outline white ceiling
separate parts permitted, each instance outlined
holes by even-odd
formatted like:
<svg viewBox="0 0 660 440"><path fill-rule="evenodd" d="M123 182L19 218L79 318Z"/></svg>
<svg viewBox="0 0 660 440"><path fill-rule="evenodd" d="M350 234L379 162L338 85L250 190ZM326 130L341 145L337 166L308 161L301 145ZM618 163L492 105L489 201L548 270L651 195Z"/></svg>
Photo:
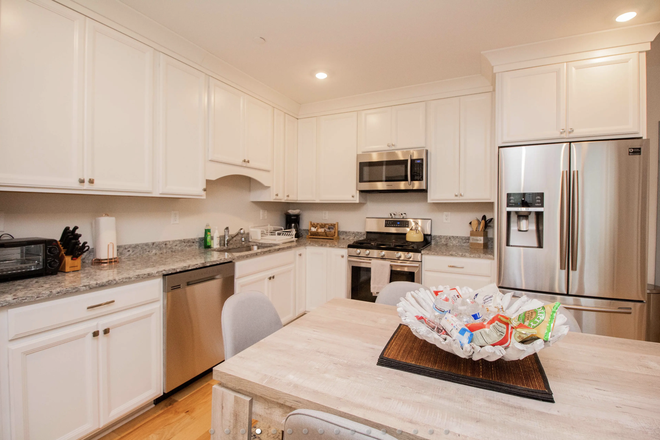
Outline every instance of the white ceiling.
<svg viewBox="0 0 660 440"><path fill-rule="evenodd" d="M660 1L656 0L119 0L130 6L253 77L301 104L481 73L479 54L483 51L620 27L660 21ZM628 23L615 23L614 17L631 10L639 15ZM312 75L318 71L326 71L330 76L321 82ZM260 36L268 41L262 45L254 44L253 39Z"/></svg>

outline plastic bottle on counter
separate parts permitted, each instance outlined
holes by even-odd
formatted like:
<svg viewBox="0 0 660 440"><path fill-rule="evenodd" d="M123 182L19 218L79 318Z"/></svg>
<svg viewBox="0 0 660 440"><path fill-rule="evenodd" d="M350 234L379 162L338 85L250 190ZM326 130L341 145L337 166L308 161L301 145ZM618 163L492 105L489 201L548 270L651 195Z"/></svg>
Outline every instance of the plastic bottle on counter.
<svg viewBox="0 0 660 440"><path fill-rule="evenodd" d="M208 249L212 248L212 242L211 229L209 224L207 224L204 233L204 249Z"/></svg>
<svg viewBox="0 0 660 440"><path fill-rule="evenodd" d="M213 248L215 248L216 249L220 247L220 236L217 226L213 235Z"/></svg>

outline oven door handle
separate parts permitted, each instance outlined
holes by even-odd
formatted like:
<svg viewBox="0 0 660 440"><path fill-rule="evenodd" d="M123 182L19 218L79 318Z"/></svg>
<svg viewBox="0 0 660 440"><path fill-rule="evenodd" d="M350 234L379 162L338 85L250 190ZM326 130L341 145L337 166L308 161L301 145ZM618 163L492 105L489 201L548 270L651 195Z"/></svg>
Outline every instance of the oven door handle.
<svg viewBox="0 0 660 440"><path fill-rule="evenodd" d="M407 170L408 178L408 182L409 186L412 186L411 166L412 158L412 154L410 154L408 160L408 166Z"/></svg>
<svg viewBox="0 0 660 440"><path fill-rule="evenodd" d="M422 264L420 263L407 263L391 262L391 266L410 267L418 267ZM374 260L369 259L359 258L355 258L349 257L348 260L350 262L356 262L369 263Z"/></svg>

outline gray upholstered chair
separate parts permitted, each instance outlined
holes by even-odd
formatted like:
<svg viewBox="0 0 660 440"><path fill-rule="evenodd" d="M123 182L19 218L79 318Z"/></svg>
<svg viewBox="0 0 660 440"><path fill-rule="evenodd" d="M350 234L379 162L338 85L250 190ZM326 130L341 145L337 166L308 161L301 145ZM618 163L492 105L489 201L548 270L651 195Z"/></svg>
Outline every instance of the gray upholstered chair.
<svg viewBox="0 0 660 440"><path fill-rule="evenodd" d="M232 295L224 304L221 316L221 322L225 355L226 360L280 329L283 325L275 308L268 298L262 293L254 291L248 291Z"/></svg>
<svg viewBox="0 0 660 440"><path fill-rule="evenodd" d="M558 311L559 311L559 313L564 315L568 318L567 319L566 325L568 325L571 332L581 332L581 329L577 321L570 310L568 310L562 306L561 305Z"/></svg>
<svg viewBox="0 0 660 440"><path fill-rule="evenodd" d="M397 305L401 297L405 296L407 292L424 288L422 284L398 281L400 282L392 282L386 286L377 296L376 303L390 305Z"/></svg>
<svg viewBox="0 0 660 440"><path fill-rule="evenodd" d="M329 438L344 440L396 440L395 437L364 425L338 416L318 411L301 409L294 411L287 415L284 426L284 440L325 440Z"/></svg>

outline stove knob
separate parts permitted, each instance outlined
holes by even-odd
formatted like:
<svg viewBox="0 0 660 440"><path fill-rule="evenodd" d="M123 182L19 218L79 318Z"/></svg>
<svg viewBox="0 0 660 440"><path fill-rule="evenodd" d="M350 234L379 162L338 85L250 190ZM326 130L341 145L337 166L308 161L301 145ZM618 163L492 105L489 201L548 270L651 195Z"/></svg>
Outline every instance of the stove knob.
<svg viewBox="0 0 660 440"><path fill-rule="evenodd" d="M380 257L383 257L384 258L386 254L384 253L386 252L382 251L380 253Z"/></svg>
<svg viewBox="0 0 660 440"><path fill-rule="evenodd" d="M402 256L402 254L398 252L395 254L395 257L400 259Z"/></svg>
<svg viewBox="0 0 660 440"><path fill-rule="evenodd" d="M356 249L356 254L359 255L361 254L361 250L359 248L357 251Z"/></svg>
<svg viewBox="0 0 660 440"><path fill-rule="evenodd" d="M365 255L370 255L370 251L368 250L366 250Z"/></svg>
<svg viewBox="0 0 660 440"><path fill-rule="evenodd" d="M411 253L407 253L406 258L408 259L412 259L413 255Z"/></svg>

